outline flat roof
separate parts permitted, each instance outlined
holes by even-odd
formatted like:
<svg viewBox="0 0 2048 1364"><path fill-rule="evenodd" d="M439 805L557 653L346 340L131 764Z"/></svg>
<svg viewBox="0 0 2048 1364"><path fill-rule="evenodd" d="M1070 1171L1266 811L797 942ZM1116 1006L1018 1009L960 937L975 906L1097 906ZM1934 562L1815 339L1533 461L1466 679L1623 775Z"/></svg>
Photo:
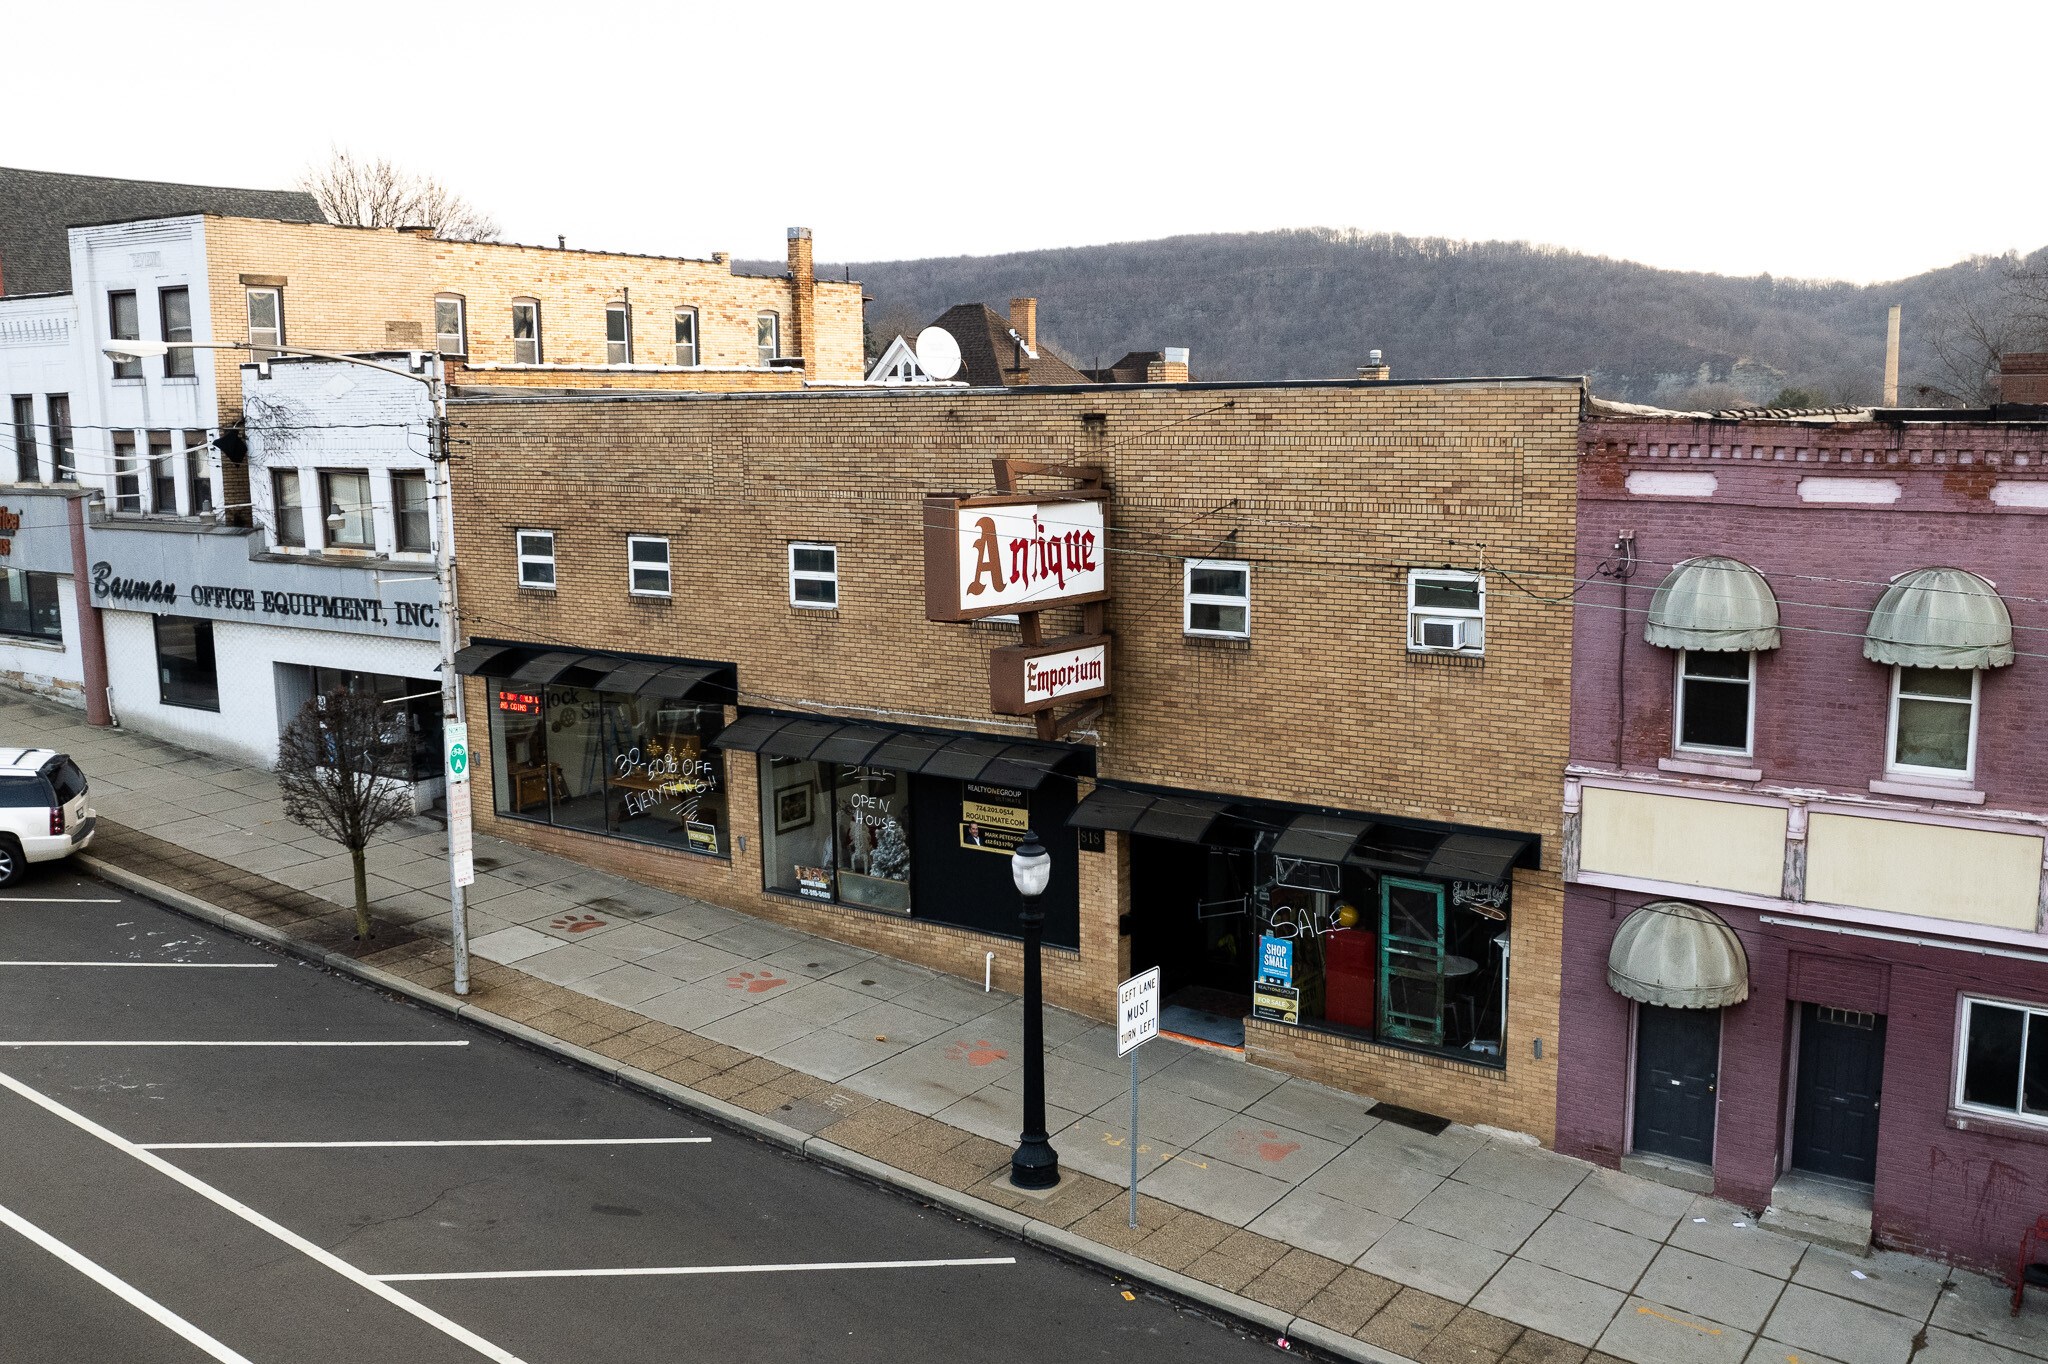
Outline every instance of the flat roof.
<svg viewBox="0 0 2048 1364"><path fill-rule="evenodd" d="M629 403L691 401L800 400L831 396L931 397L951 400L969 396L1089 396L1136 391L1205 392L1238 392L1258 390L1347 390L1444 387L1511 388L1586 387L1581 376L1516 376L1429 378L1393 380L1331 379L1326 380L1194 381L1179 383L1086 384L976 387L850 384L800 389L722 391L586 389L496 387L456 383L449 402L467 405L526 405L601 402Z"/></svg>

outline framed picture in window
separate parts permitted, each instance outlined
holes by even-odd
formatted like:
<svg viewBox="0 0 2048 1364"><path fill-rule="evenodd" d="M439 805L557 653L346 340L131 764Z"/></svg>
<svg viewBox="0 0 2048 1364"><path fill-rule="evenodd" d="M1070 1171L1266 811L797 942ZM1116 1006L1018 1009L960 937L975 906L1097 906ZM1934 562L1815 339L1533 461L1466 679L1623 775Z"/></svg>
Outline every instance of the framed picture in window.
<svg viewBox="0 0 2048 1364"><path fill-rule="evenodd" d="M807 827L813 823L815 815L813 786L807 782L778 788L775 795L776 834L783 834Z"/></svg>

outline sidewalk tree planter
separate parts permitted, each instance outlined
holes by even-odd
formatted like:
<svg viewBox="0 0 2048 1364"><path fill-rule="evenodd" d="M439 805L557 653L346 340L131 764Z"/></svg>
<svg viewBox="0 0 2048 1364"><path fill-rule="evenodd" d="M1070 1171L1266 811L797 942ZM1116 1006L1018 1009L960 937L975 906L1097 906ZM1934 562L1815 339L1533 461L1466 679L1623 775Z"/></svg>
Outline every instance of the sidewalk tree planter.
<svg viewBox="0 0 2048 1364"><path fill-rule="evenodd" d="M350 853L354 880L356 937L363 940L373 936L368 903L365 852L369 840L386 826L413 813L408 750L402 715L369 695L339 690L311 698L281 734L276 769L287 819L341 844Z"/></svg>

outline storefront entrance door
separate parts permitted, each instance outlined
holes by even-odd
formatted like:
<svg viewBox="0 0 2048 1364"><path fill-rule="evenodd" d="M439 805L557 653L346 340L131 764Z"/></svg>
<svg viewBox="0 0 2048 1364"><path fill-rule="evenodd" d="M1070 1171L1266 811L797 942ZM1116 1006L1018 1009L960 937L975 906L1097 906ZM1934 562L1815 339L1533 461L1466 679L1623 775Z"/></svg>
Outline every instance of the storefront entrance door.
<svg viewBox="0 0 2048 1364"><path fill-rule="evenodd" d="M1797 1169L1864 1183L1873 1183L1886 1025L1886 1017L1806 1003L1802 1010L1792 1163Z"/></svg>
<svg viewBox="0 0 2048 1364"><path fill-rule="evenodd" d="M1163 1027L1226 1045L1243 1046L1243 1022L1251 1007L1250 990L1256 946L1251 904L1254 860L1250 851L1207 847L1136 835L1132 840L1132 971L1160 967L1164 1006Z"/></svg>
<svg viewBox="0 0 2048 1364"><path fill-rule="evenodd" d="M1633 1147L1639 1153L1658 1154L1712 1166L1721 1016L1719 1009L1669 1008L1645 1004L1638 1006Z"/></svg>

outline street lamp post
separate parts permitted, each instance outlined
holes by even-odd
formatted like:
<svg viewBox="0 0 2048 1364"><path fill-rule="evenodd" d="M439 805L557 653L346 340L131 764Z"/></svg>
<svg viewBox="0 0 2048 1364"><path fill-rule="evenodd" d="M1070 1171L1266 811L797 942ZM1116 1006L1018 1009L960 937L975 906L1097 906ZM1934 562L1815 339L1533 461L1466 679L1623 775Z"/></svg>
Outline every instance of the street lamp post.
<svg viewBox="0 0 2048 1364"><path fill-rule="evenodd" d="M1051 1188L1059 1182L1058 1156L1050 1144L1046 1130L1041 969L1041 941L1044 916L1040 901L1050 879L1050 858L1034 831L1026 831L1012 856L1012 877L1022 899L1024 1043L1024 1097L1023 1130L1011 1163L1011 1183L1019 1189L1038 1190Z"/></svg>
<svg viewBox="0 0 2048 1364"><path fill-rule="evenodd" d="M429 435L429 458L441 519L435 539L435 572L438 590L437 612L442 659L440 664L444 730L460 725L464 720L462 691L453 665L458 635L453 554L452 481L443 440L446 415L446 384L439 372L422 364L422 371L345 354L268 344L258 347L248 342L211 343L153 341L134 339L105 344L101 352L116 360L161 357L174 348L259 351L265 356L281 354L338 361L397 375L426 385L434 410ZM464 887L468 882L458 854L457 803L450 774L443 773L449 782L448 859L455 994L466 995L471 987Z"/></svg>

